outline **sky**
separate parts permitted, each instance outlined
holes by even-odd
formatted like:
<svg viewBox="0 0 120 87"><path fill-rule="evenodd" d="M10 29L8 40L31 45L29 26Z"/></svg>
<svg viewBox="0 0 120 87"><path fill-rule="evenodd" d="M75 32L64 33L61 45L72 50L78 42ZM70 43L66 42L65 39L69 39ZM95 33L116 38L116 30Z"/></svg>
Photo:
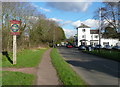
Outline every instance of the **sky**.
<svg viewBox="0 0 120 87"><path fill-rule="evenodd" d="M95 20L94 18L95 12L95 10L103 6L102 2L31 2L32 5L37 8L37 10L41 12L41 13L45 15L48 20L52 20L57 22L63 29L67 38L71 37L69 36L73 36L75 35L77 31L76 32L76 27L80 26L81 24L82 23L83 23L89 26L93 29L97 29L99 26L99 20Z"/></svg>

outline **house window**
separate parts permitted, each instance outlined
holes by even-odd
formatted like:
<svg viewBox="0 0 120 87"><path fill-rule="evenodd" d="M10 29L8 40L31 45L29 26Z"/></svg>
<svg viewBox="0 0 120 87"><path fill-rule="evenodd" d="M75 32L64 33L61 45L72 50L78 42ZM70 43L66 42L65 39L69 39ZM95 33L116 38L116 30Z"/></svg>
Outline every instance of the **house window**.
<svg viewBox="0 0 120 87"><path fill-rule="evenodd" d="M109 45L109 42L103 42L103 45Z"/></svg>
<svg viewBox="0 0 120 87"><path fill-rule="evenodd" d="M82 29L83 32L85 32L85 29Z"/></svg>
<svg viewBox="0 0 120 87"><path fill-rule="evenodd" d="M83 35L82 34L82 38L85 38L87 36Z"/></svg>
<svg viewBox="0 0 120 87"><path fill-rule="evenodd" d="M98 35L93 36L96 38L98 38Z"/></svg>

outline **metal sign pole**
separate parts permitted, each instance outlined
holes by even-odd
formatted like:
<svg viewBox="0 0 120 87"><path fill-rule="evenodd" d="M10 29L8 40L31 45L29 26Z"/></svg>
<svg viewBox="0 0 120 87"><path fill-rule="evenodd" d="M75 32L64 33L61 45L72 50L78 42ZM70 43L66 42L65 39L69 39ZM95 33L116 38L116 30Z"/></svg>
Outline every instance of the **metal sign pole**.
<svg viewBox="0 0 120 87"><path fill-rule="evenodd" d="M16 35L13 35L13 64L16 64Z"/></svg>

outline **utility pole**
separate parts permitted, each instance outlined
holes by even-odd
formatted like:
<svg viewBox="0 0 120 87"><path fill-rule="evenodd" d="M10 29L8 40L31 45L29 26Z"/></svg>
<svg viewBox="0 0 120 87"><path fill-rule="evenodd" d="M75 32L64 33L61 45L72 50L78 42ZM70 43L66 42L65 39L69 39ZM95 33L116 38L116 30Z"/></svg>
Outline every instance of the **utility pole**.
<svg viewBox="0 0 120 87"><path fill-rule="evenodd" d="M118 3L118 33L120 33L120 0ZM118 86L120 87L120 64L118 62Z"/></svg>
<svg viewBox="0 0 120 87"><path fill-rule="evenodd" d="M101 46L101 12L102 14L101 9L100 7L99 14L99 46L100 44ZM99 47L99 51L100 49L100 45Z"/></svg>
<svg viewBox="0 0 120 87"><path fill-rule="evenodd" d="M120 34L120 0L118 3L118 23L117 21L118 26L116 27L118 27L118 31Z"/></svg>

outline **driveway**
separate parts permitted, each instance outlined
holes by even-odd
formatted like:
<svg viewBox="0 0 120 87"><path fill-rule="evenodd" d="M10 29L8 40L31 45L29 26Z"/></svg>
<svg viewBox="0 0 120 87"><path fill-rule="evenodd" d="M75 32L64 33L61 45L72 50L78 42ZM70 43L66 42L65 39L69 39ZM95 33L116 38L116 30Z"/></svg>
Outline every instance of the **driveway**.
<svg viewBox="0 0 120 87"><path fill-rule="evenodd" d="M113 85L117 87L118 87L119 84L120 86L120 80L119 82L118 75L120 78L120 73L117 71L120 70L120 66L119 66L120 64L118 62L110 60L104 59L99 57L84 53L78 50L76 49L78 48L70 48L62 47L58 47L58 52L63 56L66 61L67 62L71 65L78 75L80 75L80 76L87 84L92 85Z"/></svg>

